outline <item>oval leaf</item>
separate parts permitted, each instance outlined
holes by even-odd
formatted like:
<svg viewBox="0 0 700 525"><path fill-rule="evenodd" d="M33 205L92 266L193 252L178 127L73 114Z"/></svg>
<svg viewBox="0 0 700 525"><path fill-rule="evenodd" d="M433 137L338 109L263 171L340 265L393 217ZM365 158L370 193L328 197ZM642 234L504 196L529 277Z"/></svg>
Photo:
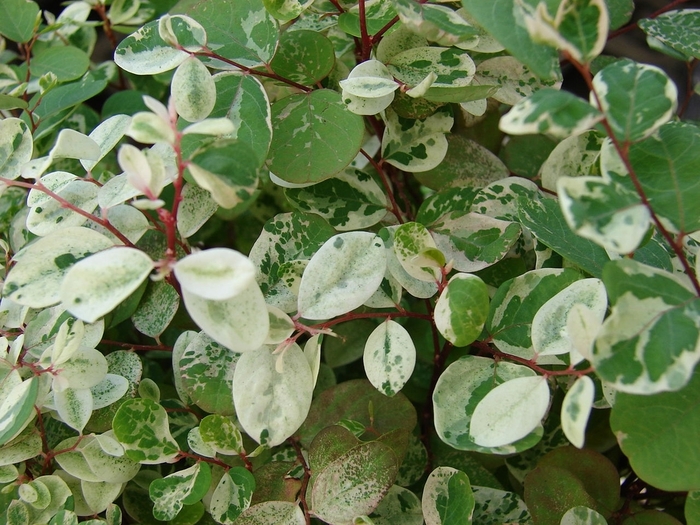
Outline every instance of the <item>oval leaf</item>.
<svg viewBox="0 0 700 525"><path fill-rule="evenodd" d="M192 294L211 300L223 300L232 298L247 288L255 279L255 267L249 259L239 252L226 248L213 248L188 255L179 261L174 268L175 275L182 287Z"/></svg>
<svg viewBox="0 0 700 525"><path fill-rule="evenodd" d="M190 57L177 67L171 83L171 91L177 113L188 122L197 122L206 118L211 112L214 107L216 99L216 88L215 83L206 66L198 58Z"/></svg>
<svg viewBox="0 0 700 525"><path fill-rule="evenodd" d="M397 322L388 319L374 330L370 335L365 345L363 361L365 372L369 380L376 389L388 396L392 396L401 390L412 374L416 360L416 349L409 333Z"/></svg>
<svg viewBox="0 0 700 525"><path fill-rule="evenodd" d="M489 298L487 286L479 277L471 274L458 273L452 277L436 303L434 311L434 318L436 326L442 335L455 346L460 347L466 346L475 341L482 331L489 311Z"/></svg>

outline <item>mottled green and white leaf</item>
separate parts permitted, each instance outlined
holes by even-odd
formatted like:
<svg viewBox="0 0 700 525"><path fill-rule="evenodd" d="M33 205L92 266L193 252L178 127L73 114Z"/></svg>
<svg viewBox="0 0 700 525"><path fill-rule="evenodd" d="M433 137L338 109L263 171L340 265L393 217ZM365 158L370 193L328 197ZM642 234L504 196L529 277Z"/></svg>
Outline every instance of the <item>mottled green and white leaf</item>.
<svg viewBox="0 0 700 525"><path fill-rule="evenodd" d="M139 75L152 75L165 72L175 68L190 56L187 51L175 48L161 37L159 30L159 20L154 20L146 24L120 42L115 51L114 60L119 67L131 73Z"/></svg>
<svg viewBox="0 0 700 525"><path fill-rule="evenodd" d="M377 327L370 335L365 345L363 356L364 369L368 379L376 389L388 396L392 396L401 390L412 374L416 361L416 348L410 335L403 326L389 319Z"/></svg>
<svg viewBox="0 0 700 525"><path fill-rule="evenodd" d="M489 311L489 300L488 289L485 283L477 275L458 273L451 278L441 294L435 306L434 313L434 320L437 328L442 336L456 346L461 347L468 345L475 341L482 331Z"/></svg>
<svg viewBox="0 0 700 525"><path fill-rule="evenodd" d="M125 448L126 456L136 462L144 464L158 464L172 460L179 454L179 446L170 433L167 413L163 407L151 400L145 399L131 399L122 404L115 415L113 423L114 435Z"/></svg>
<svg viewBox="0 0 700 525"><path fill-rule="evenodd" d="M242 512L249 508L256 485L254 477L249 471L242 467L234 467L223 475L212 495L210 505L210 509L212 516L217 522L226 525L231 525Z"/></svg>
<svg viewBox="0 0 700 525"><path fill-rule="evenodd" d="M595 169L600 154L603 138L598 132L591 130L564 139L556 146L547 159L542 165L539 171L543 187L551 191L556 191L556 181L563 176L574 177L592 175Z"/></svg>
<svg viewBox="0 0 700 525"><path fill-rule="evenodd" d="M440 466L433 470L426 481L422 497L422 507L426 525L454 525L471 522L475 505L475 501L468 476L463 472L452 467Z"/></svg>
<svg viewBox="0 0 700 525"><path fill-rule="evenodd" d="M154 503L153 516L160 521L167 521L175 518L185 504L192 504L197 502L207 493L211 480L211 471L209 465L204 462L196 462L193 466L176 472L163 478L153 480L149 487L149 497Z"/></svg>
<svg viewBox="0 0 700 525"><path fill-rule="evenodd" d="M585 432L591 410L593 405L595 394L595 387L592 379L587 376L581 376L574 383L567 392L563 401L561 411L561 425L564 433L572 444L579 448L583 448L585 441Z"/></svg>
<svg viewBox="0 0 700 525"><path fill-rule="evenodd" d="M215 83L206 66L198 58L190 57L177 67L171 82L171 92L176 111L184 119L189 122L199 122L206 118L211 112L215 105L216 93Z"/></svg>
<svg viewBox="0 0 700 525"><path fill-rule="evenodd" d="M22 165L31 160L33 149L33 140L28 125L18 118L9 117L0 121L0 164L0 175L1 177L13 180L20 176Z"/></svg>

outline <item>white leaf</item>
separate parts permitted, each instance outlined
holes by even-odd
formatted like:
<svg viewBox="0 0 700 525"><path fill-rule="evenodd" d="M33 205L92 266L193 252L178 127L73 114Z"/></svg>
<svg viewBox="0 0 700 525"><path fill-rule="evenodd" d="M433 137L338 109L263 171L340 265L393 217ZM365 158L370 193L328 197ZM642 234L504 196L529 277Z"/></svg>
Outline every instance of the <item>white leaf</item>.
<svg viewBox="0 0 700 525"><path fill-rule="evenodd" d="M232 298L239 294L255 281L255 266L248 258L239 252L226 248L213 248L188 255L179 261L174 268L175 275L183 289L204 299L213 300L224 300Z"/></svg>
<svg viewBox="0 0 700 525"><path fill-rule="evenodd" d="M416 349L411 337L404 327L392 320L387 320L376 328L370 335L365 345L363 357L364 369L369 380L377 390L388 396L392 396L401 390L412 374L416 360Z"/></svg>
<svg viewBox="0 0 700 525"><path fill-rule="evenodd" d="M153 262L143 251L134 248L116 247L95 254L76 263L67 273L61 286L60 293L61 299L67 310L83 321L91 323L110 312L131 295L149 275L153 268Z"/></svg>
<svg viewBox="0 0 700 525"><path fill-rule="evenodd" d="M533 376L513 379L498 386L489 392L476 407L471 421L470 434L476 444L487 447L495 447L510 444L526 436L540 424L548 408L550 396L547 380L541 376Z"/></svg>
<svg viewBox="0 0 700 525"><path fill-rule="evenodd" d="M99 161L111 151L121 139L130 125L131 120L131 116L122 114L118 114L110 117L99 124L88 136L100 147L100 154L97 159L91 160L80 159L81 164L86 171L91 171Z"/></svg>
<svg viewBox="0 0 700 525"><path fill-rule="evenodd" d="M93 404L92 395L89 389L83 388L78 389L70 388L60 391L54 391L54 401L56 409L60 417L67 425L81 433L91 416L93 409Z"/></svg>
<svg viewBox="0 0 700 525"><path fill-rule="evenodd" d="M61 365L58 369L59 374L53 380L60 379L69 387L75 389L88 389L93 387L101 382L107 374L108 370L108 364L106 359L102 353L95 349L81 349L72 355L70 359Z"/></svg>
<svg viewBox="0 0 700 525"><path fill-rule="evenodd" d="M581 376L571 387L566 394L562 404L561 413L561 423L562 429L567 438L573 445L579 448L583 447L585 440L585 431L595 395L595 387L592 379L587 376Z"/></svg>
<svg viewBox="0 0 700 525"><path fill-rule="evenodd" d="M232 134L236 131L236 127L233 121L225 117L220 118L212 118L191 124L182 131L183 134L200 134L217 136L218 135L228 135Z"/></svg>
<svg viewBox="0 0 700 525"><path fill-rule="evenodd" d="M197 58L191 56L179 65L171 81L171 91L177 113L185 120L189 122L196 122L205 119L211 112L216 101L216 88L215 83L206 66Z"/></svg>
<svg viewBox="0 0 700 525"><path fill-rule="evenodd" d="M257 442L272 447L282 443L297 430L306 418L310 407L313 389L313 377L307 360L299 345L293 344L280 355L274 355L271 349L264 347L252 352L244 353L237 363L233 380L233 397L237 416L246 433Z"/></svg>
<svg viewBox="0 0 700 525"><path fill-rule="evenodd" d="M267 305L270 322L270 327L269 332L264 344L273 345L281 344L293 334L295 328L293 320L284 312L275 306Z"/></svg>
<svg viewBox="0 0 700 525"><path fill-rule="evenodd" d="M380 237L370 232L347 232L331 237L311 259L303 274L298 295L298 309L302 317L309 319L328 319L348 312L360 306L372 296L381 283L386 269L386 258L384 244Z"/></svg>
<svg viewBox="0 0 700 525"><path fill-rule="evenodd" d="M210 192L193 184L185 184L182 191L182 201L178 209L177 224L178 231L182 237L189 237L196 233L217 210L218 205L211 195Z"/></svg>
<svg viewBox="0 0 700 525"><path fill-rule="evenodd" d="M61 158L66 158L90 160L96 160L100 158L101 154L100 146L91 138L74 130L66 128L61 130L58 135L56 142L49 155L52 159Z"/></svg>
<svg viewBox="0 0 700 525"><path fill-rule="evenodd" d="M316 334L307 341L304 346L304 352L310 367L312 373L314 385L316 384L320 368L322 334Z"/></svg>
<svg viewBox="0 0 700 525"><path fill-rule="evenodd" d="M82 495L89 509L95 514L105 511L110 504L120 495L123 488L123 483L96 482L92 482L81 480Z"/></svg>
<svg viewBox="0 0 700 525"><path fill-rule="evenodd" d="M93 409L96 410L108 406L122 398L129 389L129 383L127 379L122 376L108 373L100 382L92 387L91 391L93 398Z"/></svg>

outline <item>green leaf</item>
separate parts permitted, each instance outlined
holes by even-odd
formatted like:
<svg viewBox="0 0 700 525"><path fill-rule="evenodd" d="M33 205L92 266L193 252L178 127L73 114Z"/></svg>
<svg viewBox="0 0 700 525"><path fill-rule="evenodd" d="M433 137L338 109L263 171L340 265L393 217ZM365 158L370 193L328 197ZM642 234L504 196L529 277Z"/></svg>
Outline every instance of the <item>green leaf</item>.
<svg viewBox="0 0 700 525"><path fill-rule="evenodd" d="M158 464L174 459L179 454L179 446L170 433L168 422L168 415L162 406L148 399L131 399L123 403L115 415L113 422L113 428L115 436L124 447L127 456L133 460L145 464Z"/></svg>
<svg viewBox="0 0 700 525"><path fill-rule="evenodd" d="M144 25L139 29L121 41L116 48L114 56L115 63L121 68L136 75L153 75L169 71L175 68L187 59L190 55L187 51L176 48L161 37L159 30L159 20L154 20Z"/></svg>
<svg viewBox="0 0 700 525"><path fill-rule="evenodd" d="M403 525L423 525L423 517L421 503L418 497L412 492L404 488L394 484L389 490L375 510L370 515L373 525L392 525L399 522Z"/></svg>
<svg viewBox="0 0 700 525"><path fill-rule="evenodd" d="M20 381L12 386L10 391L3 392L3 398L0 404L0 446L6 444L20 434L36 415L34 405L37 400L39 389L39 381L36 377L32 377L24 381Z"/></svg>
<svg viewBox="0 0 700 525"><path fill-rule="evenodd" d="M333 523L345 523L360 515L366 515L376 508L383 497L393 484L398 471L397 458L390 447L376 440L358 445L328 464L316 475L311 494L311 511L322 520Z"/></svg>
<svg viewBox="0 0 700 525"><path fill-rule="evenodd" d="M539 379L532 370L524 366L502 361L497 363L490 359L480 357L466 356L448 366L438 380L432 398L435 417L435 427L440 439L455 449L501 454L518 452L534 446L542 437L543 430L540 424L522 439L513 443L495 447L483 447L476 444L471 433L472 416L479 402L490 392L505 382L521 378Z"/></svg>
<svg viewBox="0 0 700 525"><path fill-rule="evenodd" d="M14 255L14 264L5 281L3 295L18 303L36 308L44 308L60 302L60 287L66 274L75 263L97 252L112 247L113 243L105 236L87 228L72 227L62 229L61 234L57 236L48 236L37 240Z"/></svg>
<svg viewBox="0 0 700 525"><path fill-rule="evenodd" d="M247 288L255 279L255 267L249 258L237 251L227 248L213 248L191 254L178 261L174 268L175 276L182 287L192 293L206 299L217 300L223 300L231 298L237 295Z"/></svg>
<svg viewBox="0 0 700 525"><path fill-rule="evenodd" d="M56 46L49 47L37 53L32 57L31 66L31 72L33 76L39 77L49 72L55 74L59 83L65 82L77 79L84 75L88 69L90 61L89 56L82 50L72 46Z"/></svg>
<svg viewBox="0 0 700 525"><path fill-rule="evenodd" d="M607 521L601 514L594 510L584 506L578 506L570 509L562 516L560 525L606 525Z"/></svg>
<svg viewBox="0 0 700 525"><path fill-rule="evenodd" d="M256 485L254 476L246 469L242 467L234 467L223 475L212 495L210 505L210 511L215 521L226 525L231 525L242 512L249 508Z"/></svg>
<svg viewBox="0 0 700 525"><path fill-rule="evenodd" d="M179 375L182 388L191 401L207 412L222 415L230 415L234 414L232 387L234 371L240 356L227 348L215 342L204 334L200 333L192 338L186 346L179 357L174 354L174 366L180 371Z"/></svg>
<svg viewBox="0 0 700 525"><path fill-rule="evenodd" d="M661 216L670 220L680 231L689 232L700 229L700 216L693 212L695 204L700 197L700 186L697 182L696 167L700 161L700 128L694 124L679 122L669 122L661 127L654 135L639 143L631 146L629 153L629 159L654 212ZM629 181L626 177L624 181L629 185Z"/></svg>
<svg viewBox="0 0 700 525"><path fill-rule="evenodd" d="M17 97L4 94L0 94L0 109L4 110L21 109L27 109L28 105L26 101L22 99Z"/></svg>
<svg viewBox="0 0 700 525"><path fill-rule="evenodd" d="M32 38L39 13L39 7L34 1L22 0L6 0L0 6L0 33L8 39L15 42L22 43L26 43Z"/></svg>
<svg viewBox="0 0 700 525"><path fill-rule="evenodd" d="M194 57L189 57L178 66L171 81L171 92L177 113L185 120L189 122L198 122L206 118L214 108L216 97L216 87L213 79L206 66L198 59Z"/></svg>
<svg viewBox="0 0 700 525"><path fill-rule="evenodd" d="M89 71L78 81L72 82L64 84L53 89L44 95L34 113L35 119L48 122L44 128L40 125L35 133L35 139L47 132L52 127L58 124L58 120L51 123L49 117L92 98L102 92L107 86L108 80L94 72Z"/></svg>
<svg viewBox="0 0 700 525"><path fill-rule="evenodd" d="M262 503L252 506L241 514L236 521L236 525L260 525L274 523L277 525L303 525L306 523L303 511L296 502L276 501L267 501Z"/></svg>
<svg viewBox="0 0 700 525"><path fill-rule="evenodd" d="M386 258L384 244L380 237L370 232L346 232L329 238L311 259L303 275L299 289L298 300L298 310L301 316L307 319L328 319L348 312L362 305L375 291L380 285L384 276L386 267Z"/></svg>
<svg viewBox="0 0 700 525"><path fill-rule="evenodd" d="M279 30L276 22L259 0L238 0L234 2L217 3L214 9L210 3L197 0L181 0L170 10L171 14L186 14L204 27L208 40L207 46L221 56L250 68L269 64L278 45ZM229 69L229 65L211 58L209 65L221 69Z"/></svg>
<svg viewBox="0 0 700 525"><path fill-rule="evenodd" d="M265 347L243 354L237 363L233 380L233 396L237 416L246 433L261 445L274 446L281 444L296 431L306 418L311 404L314 382L308 362L301 348L295 344L291 344L278 355L274 354L271 349Z"/></svg>
<svg viewBox="0 0 700 525"><path fill-rule="evenodd" d="M487 286L479 277L470 274L458 273L451 278L441 294L435 306L434 315L435 324L441 335L455 346L460 347L466 346L474 342L481 333L489 311L489 298Z"/></svg>
<svg viewBox="0 0 700 525"><path fill-rule="evenodd" d="M480 0L462 0L462 4L469 15L490 34L503 44L512 55L523 63L538 76L545 79L555 79L561 76L558 64L558 55L555 49L545 45L534 42L530 36L525 26L526 8L522 6L515 0L496 0L492 2L484 2ZM535 2L525 2L526 7L532 6Z"/></svg>
<svg viewBox="0 0 700 525"><path fill-rule="evenodd" d="M462 471L449 467L437 467L429 476L425 484L422 500L423 514L427 525L446 525L471 524L475 501L468 476Z"/></svg>
<svg viewBox="0 0 700 525"><path fill-rule="evenodd" d="M697 343L700 338L700 301L682 280L669 272L650 267L629 259L622 259L606 264L603 277L612 306L612 313L605 321L598 335L591 360L599 377L613 385L616 390L636 394L650 394L663 391L681 389L692 377L693 369L700 359L700 348Z"/></svg>
<svg viewBox="0 0 700 525"><path fill-rule="evenodd" d="M370 176L358 169L348 168L331 178L308 187L295 189L289 188L285 190L285 194L290 203L301 211L316 214L325 218L337 231L345 231L363 229L372 226L381 220L387 214L387 199L379 184Z"/></svg>
<svg viewBox="0 0 700 525"><path fill-rule="evenodd" d="M209 465L203 462L197 462L193 466L169 475L164 478L154 480L149 486L149 496L154 503L153 514L155 518L161 521L173 520L185 504L190 505L200 500L207 493L211 480L211 471Z"/></svg>
<svg viewBox="0 0 700 525"><path fill-rule="evenodd" d="M589 129L602 119L603 115L594 107L571 93L550 88L544 88L517 103L501 120L499 126L501 130L507 133L517 135L542 133L560 140Z"/></svg>
<svg viewBox="0 0 700 525"><path fill-rule="evenodd" d="M143 252L134 248L122 247L115 247L100 252L83 259L71 267L66 274L61 285L60 294L62 302L71 313L80 319L91 323L110 312L137 289L153 270L153 261Z"/></svg>
<svg viewBox="0 0 700 525"><path fill-rule="evenodd" d="M684 9L666 12L652 19L646 18L639 21L639 26L648 36L656 39L689 57L700 58L700 43L700 11L693 9Z"/></svg>
<svg viewBox="0 0 700 525"><path fill-rule="evenodd" d="M340 94L325 88L308 93L292 95L272 104L272 116L273 138L270 148L269 167L274 174L288 182L296 183L319 182L334 175L350 164L362 146L364 134L364 125L361 117L350 112L342 101Z"/></svg>
<svg viewBox="0 0 700 525"><path fill-rule="evenodd" d="M370 382L381 392L388 396L392 396L401 390L412 374L416 360L416 349L409 333L400 325L394 321L388 319L372 332L366 342L363 361L365 372Z"/></svg>
<svg viewBox="0 0 700 525"><path fill-rule="evenodd" d="M525 504L520 497L516 493L499 490L490 487L476 486L472 485L472 489L475 501L473 516L473 522L485 525L500 525L504 523L525 524L532 523L530 514Z"/></svg>
<svg viewBox="0 0 700 525"><path fill-rule="evenodd" d="M32 158L33 142L31 132L28 126L22 120L15 118L8 118L0 121L0 164L0 177L14 180L20 176L22 166Z"/></svg>
<svg viewBox="0 0 700 525"><path fill-rule="evenodd" d="M700 522L700 493L696 490L689 492L685 503L684 515L686 519L687 525L698 525Z"/></svg>
<svg viewBox="0 0 700 525"><path fill-rule="evenodd" d="M285 31L281 36L276 53L270 65L275 73L294 82L308 86L313 86L328 76L335 64L335 56L332 42L324 35L315 31L307 30Z"/></svg>
<svg viewBox="0 0 700 525"><path fill-rule="evenodd" d="M453 10L446 6L427 4L418 4L408 0L394 0L395 7L403 24L417 34L444 47L460 43L473 37L478 33L476 29Z"/></svg>
<svg viewBox="0 0 700 525"><path fill-rule="evenodd" d="M677 107L677 89L673 81L660 69L654 66L637 63L624 58L609 65L596 74L593 80L593 88L597 94L597 100L606 119L618 141L625 142L637 142L649 136L672 117ZM591 103L596 100L591 93Z"/></svg>

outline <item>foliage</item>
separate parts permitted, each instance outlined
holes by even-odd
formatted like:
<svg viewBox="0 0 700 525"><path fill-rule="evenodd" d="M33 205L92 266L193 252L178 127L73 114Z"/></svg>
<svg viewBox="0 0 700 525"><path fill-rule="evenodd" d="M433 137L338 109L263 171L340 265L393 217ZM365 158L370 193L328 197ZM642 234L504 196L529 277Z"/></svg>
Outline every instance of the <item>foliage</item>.
<svg viewBox="0 0 700 525"><path fill-rule="evenodd" d="M3 0L0 6L0 246L4 253L0 310L0 525L212 524L545 525L700 523L700 371L700 234L700 127L683 116L693 93L690 82L699 58L699 11L677 8L682 1L631 24L632 0L77 0L56 15L42 11L33 0ZM687 63L686 93L657 67L603 54L606 42L627 30L643 31L652 50ZM590 94L587 100L561 88L563 69L578 72ZM102 44L111 49L106 60L95 51Z"/></svg>

